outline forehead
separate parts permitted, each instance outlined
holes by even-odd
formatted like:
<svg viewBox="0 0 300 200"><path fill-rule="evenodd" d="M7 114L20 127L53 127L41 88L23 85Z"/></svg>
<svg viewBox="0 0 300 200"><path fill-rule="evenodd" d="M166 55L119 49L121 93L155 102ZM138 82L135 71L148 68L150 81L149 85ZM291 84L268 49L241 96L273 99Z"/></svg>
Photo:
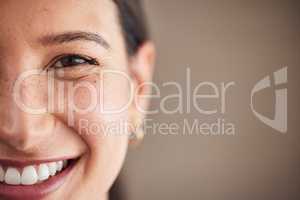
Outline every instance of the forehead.
<svg viewBox="0 0 300 200"><path fill-rule="evenodd" d="M4 37L11 33L18 34L27 38L38 36L45 33L56 33L75 30L78 30L94 32L100 32L109 36L111 31L115 29L118 24L117 21L117 11L113 1L109 0L1 0L0 11L0 36Z"/></svg>

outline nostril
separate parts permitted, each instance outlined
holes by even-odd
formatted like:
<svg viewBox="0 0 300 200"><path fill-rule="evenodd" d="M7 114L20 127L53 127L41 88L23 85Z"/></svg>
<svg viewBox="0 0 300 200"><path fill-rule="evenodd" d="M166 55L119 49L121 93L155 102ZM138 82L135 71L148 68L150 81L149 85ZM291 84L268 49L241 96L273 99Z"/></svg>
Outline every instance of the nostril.
<svg viewBox="0 0 300 200"><path fill-rule="evenodd" d="M56 122L56 118L50 114L40 115L32 115L20 112L19 115L15 114L15 120L11 123L6 123L0 119L4 125L0 127L0 142L7 144L11 148L21 152L26 152L30 153L35 151L41 148L47 148L45 144L50 144L54 138L53 134L55 130Z"/></svg>
<svg viewBox="0 0 300 200"><path fill-rule="evenodd" d="M6 146L11 150L18 152L20 152L26 154L33 154L39 150L41 145L41 140L37 138L34 139L31 137L26 136L26 134L1 134L0 132L0 142Z"/></svg>

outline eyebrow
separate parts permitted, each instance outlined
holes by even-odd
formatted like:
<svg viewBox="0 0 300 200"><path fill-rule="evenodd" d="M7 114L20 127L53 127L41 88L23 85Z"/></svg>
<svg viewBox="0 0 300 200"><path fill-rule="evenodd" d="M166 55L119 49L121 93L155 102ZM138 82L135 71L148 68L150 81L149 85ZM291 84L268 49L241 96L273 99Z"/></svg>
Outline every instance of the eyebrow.
<svg viewBox="0 0 300 200"><path fill-rule="evenodd" d="M40 41L43 45L52 45L65 43L70 42L83 40L84 41L91 41L96 43L102 46L106 49L109 49L110 47L109 43L100 35L95 33L79 31L76 31L72 32L68 32L56 35L47 35L41 38Z"/></svg>

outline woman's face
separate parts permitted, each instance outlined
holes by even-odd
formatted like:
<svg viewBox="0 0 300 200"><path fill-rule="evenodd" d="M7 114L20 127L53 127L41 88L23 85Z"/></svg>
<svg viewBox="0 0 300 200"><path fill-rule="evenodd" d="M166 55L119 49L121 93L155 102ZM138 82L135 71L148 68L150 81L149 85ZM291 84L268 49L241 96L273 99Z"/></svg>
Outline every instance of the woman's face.
<svg viewBox="0 0 300 200"><path fill-rule="evenodd" d="M128 78L132 76L131 72L132 63L144 65L150 64L150 59L144 61L142 56L136 60L127 58L121 27L118 21L118 12L116 6L112 0L91 0L87 1L65 0L2 0L0 9L0 132L0 199L104 199L109 189L120 170L126 153L128 141L128 130L126 124L134 120L136 111L135 107L129 104L132 90ZM136 71L135 76L141 75L138 80L151 76L143 76L144 72ZM146 53L144 57L151 55Z"/></svg>

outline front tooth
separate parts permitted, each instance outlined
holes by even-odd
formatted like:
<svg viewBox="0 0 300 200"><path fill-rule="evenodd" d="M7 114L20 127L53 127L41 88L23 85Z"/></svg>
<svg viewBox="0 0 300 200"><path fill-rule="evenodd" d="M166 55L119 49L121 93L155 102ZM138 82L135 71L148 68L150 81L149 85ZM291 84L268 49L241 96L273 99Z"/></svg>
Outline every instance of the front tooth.
<svg viewBox="0 0 300 200"><path fill-rule="evenodd" d="M56 174L57 169L56 162L53 162L48 164L49 170L50 175L53 176Z"/></svg>
<svg viewBox="0 0 300 200"><path fill-rule="evenodd" d="M5 177L5 182L6 184L15 185L19 185L21 182L21 177L19 171L17 169L9 167L6 172Z"/></svg>
<svg viewBox="0 0 300 200"><path fill-rule="evenodd" d="M36 183L37 183L38 179L38 176L36 171L34 167L32 166L28 166L24 168L22 174L21 181L22 185L32 185Z"/></svg>
<svg viewBox="0 0 300 200"><path fill-rule="evenodd" d="M3 182L5 177L5 173L3 168L2 167L1 165L0 167L0 182Z"/></svg>
<svg viewBox="0 0 300 200"><path fill-rule="evenodd" d="M45 164L41 164L40 166L39 164L38 171L38 176L40 181L43 181L48 179L50 175L49 169L47 165Z"/></svg>
<svg viewBox="0 0 300 200"><path fill-rule="evenodd" d="M63 167L63 161L58 161L57 164L57 171L61 171Z"/></svg>

